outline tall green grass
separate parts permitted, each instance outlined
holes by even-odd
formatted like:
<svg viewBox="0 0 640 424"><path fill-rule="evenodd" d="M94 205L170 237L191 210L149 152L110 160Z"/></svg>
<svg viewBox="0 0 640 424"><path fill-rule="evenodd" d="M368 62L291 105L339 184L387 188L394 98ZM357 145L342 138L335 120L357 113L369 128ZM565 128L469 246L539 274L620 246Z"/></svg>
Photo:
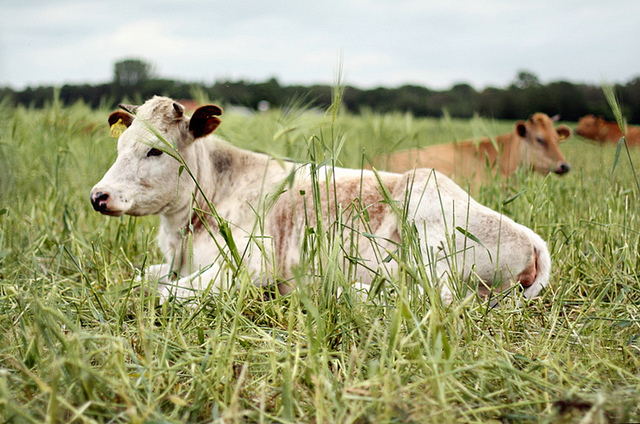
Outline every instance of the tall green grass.
<svg viewBox="0 0 640 424"><path fill-rule="evenodd" d="M80 103L66 108L53 101L44 111L0 105L0 416L8 423L299 422L333 423L426 422L577 422L589 423L640 421L640 212L632 165L640 163L639 151L616 157L616 146L601 146L575 137L562 146L573 170L563 178L520 173L505 186L482 187L476 199L536 230L548 243L553 259L552 283L538 298L520 307L509 297L497 309L474 297L444 309L428 293L417 297L401 275L367 300L356 295L346 283L348 274L338 244L311 233L305 263L323 268L298 270L319 275L315 283L279 297L255 287L242 273L235 280L237 290L201 299L193 309L173 302L159 307L152 287L135 282L136 269L162 260L153 244L158 218L106 218L92 211L88 192L115 159L115 140L109 138L106 122L108 111L92 111ZM487 120L423 119L404 114L327 115L291 108L249 116L226 114L217 133L239 146L280 156L359 168L367 158L397 149L508 132L514 123Z"/></svg>

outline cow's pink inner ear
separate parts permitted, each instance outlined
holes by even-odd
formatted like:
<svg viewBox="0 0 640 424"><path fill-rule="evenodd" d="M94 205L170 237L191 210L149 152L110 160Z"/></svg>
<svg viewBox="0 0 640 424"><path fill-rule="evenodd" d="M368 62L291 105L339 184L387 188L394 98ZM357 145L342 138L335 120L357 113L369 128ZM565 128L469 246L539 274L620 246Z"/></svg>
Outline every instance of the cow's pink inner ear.
<svg viewBox="0 0 640 424"><path fill-rule="evenodd" d="M524 122L522 121L518 121L515 125L516 133L521 137L525 137L527 132L526 126Z"/></svg>
<svg viewBox="0 0 640 424"><path fill-rule="evenodd" d="M112 112L109 116L108 121L110 127L117 123L120 119L126 127L129 127L133 121L133 117L129 114L125 112L121 111L114 111L116 112Z"/></svg>

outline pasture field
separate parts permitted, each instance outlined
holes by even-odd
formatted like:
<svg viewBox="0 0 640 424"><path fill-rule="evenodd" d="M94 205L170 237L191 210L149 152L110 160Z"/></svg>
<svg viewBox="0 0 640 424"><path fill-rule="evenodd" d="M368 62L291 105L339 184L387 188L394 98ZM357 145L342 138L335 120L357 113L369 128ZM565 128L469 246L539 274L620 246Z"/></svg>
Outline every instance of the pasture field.
<svg viewBox="0 0 640 424"><path fill-rule="evenodd" d="M284 297L254 286L240 273L231 292L195 300L196 308L175 304L158 305L152 286L135 281L136 269L162 261L154 242L158 218L109 218L92 211L88 193L115 159L115 139L110 138L106 122L109 110L92 111L80 103L66 108L54 101L43 110L10 107L0 102L0 421L4 423L231 423L235 422L282 423L599 423L640 421L640 203L636 173L640 170L640 151L616 153L616 146L601 146L575 136L561 146L573 168L565 177L518 173L513 181L497 182L479 190L475 199L536 230L548 243L553 262L551 285L539 297L519 306L517 292L492 309L486 301L472 297L444 308L432 290L419 297L402 276L365 300L354 294L343 272L339 248L319 234L306 253L319 277ZM334 158L341 166L360 167L364 156L422 144L510 132L513 123L476 118L470 120L418 118L403 114L318 114L293 109L246 116L228 113L217 133L238 146L302 160Z"/></svg>

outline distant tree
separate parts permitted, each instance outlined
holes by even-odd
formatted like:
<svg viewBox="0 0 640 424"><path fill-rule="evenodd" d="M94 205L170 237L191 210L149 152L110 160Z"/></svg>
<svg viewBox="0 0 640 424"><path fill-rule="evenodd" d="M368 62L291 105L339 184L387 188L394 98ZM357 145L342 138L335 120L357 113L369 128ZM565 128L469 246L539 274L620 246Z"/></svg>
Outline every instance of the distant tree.
<svg viewBox="0 0 640 424"><path fill-rule="evenodd" d="M454 102L454 97L450 91L439 91L437 92L433 92L427 99L427 115L439 117L443 116L443 110L445 109L449 110L451 106ZM457 115L453 115L451 116L457 117Z"/></svg>
<svg viewBox="0 0 640 424"><path fill-rule="evenodd" d="M230 81L217 81L209 91L209 97L216 99L222 99L226 102L237 105L252 107L253 103L253 94L252 85L242 80L234 82Z"/></svg>
<svg viewBox="0 0 640 424"><path fill-rule="evenodd" d="M0 102L6 102L6 104L14 105L16 100L15 98L16 96L16 92L12 89L8 87L0 87Z"/></svg>
<svg viewBox="0 0 640 424"><path fill-rule="evenodd" d="M640 124L640 75L628 82L625 86L621 88L622 96L622 101L624 105L624 112L629 123Z"/></svg>
<svg viewBox="0 0 640 424"><path fill-rule="evenodd" d="M333 102L332 87L325 85L315 85L308 88L306 87L297 87L294 93L288 98L305 98L307 95L312 106L326 109ZM350 93L350 89L346 88L343 101L346 105L346 99Z"/></svg>
<svg viewBox="0 0 640 424"><path fill-rule="evenodd" d="M478 101L478 109L477 111L480 115L495 118L499 118L502 105L502 94L504 90L494 87L487 87L480 93Z"/></svg>
<svg viewBox="0 0 640 424"><path fill-rule="evenodd" d="M560 114L563 120L574 121L589 113L602 116L609 120L615 119L600 86L558 81L543 85L533 73L524 70L518 72L514 80L506 89L490 87L478 92L468 84L456 84L450 90L434 91L422 86L406 85L395 88L381 87L370 89L360 89L350 86L345 88L342 99L345 109L355 113L366 110L382 113L395 111L408 112L418 116L441 116L445 108L453 118L469 118L475 113L497 119L525 119L535 112L544 112L550 115ZM230 104L256 108L260 101L266 100L274 107L308 107L327 108L333 101L333 88L328 85L300 86L283 86L274 78L258 83L242 81L218 81L212 85L208 85L157 78L151 64L137 59L126 59L114 64L113 82L96 85L65 85L59 90L49 87L29 87L21 91L0 87L0 102L37 107L43 107L55 97L65 104L70 104L80 100L94 107L114 107L121 101L139 103L156 94L171 97L178 100L192 98L194 86L210 99ZM624 114L630 124L640 124L640 75L623 85L616 85L615 90Z"/></svg>
<svg viewBox="0 0 640 424"><path fill-rule="evenodd" d="M517 76L513 84L518 88L524 89L532 87L539 87L541 84L537 76L529 71L523 70L518 72Z"/></svg>
<svg viewBox="0 0 640 424"><path fill-rule="evenodd" d="M548 84L545 88L547 103L539 110L552 116L558 113L563 120L572 121L577 121L579 118L587 113L587 103L584 94L580 91L578 87L569 82L563 81L560 81Z"/></svg>
<svg viewBox="0 0 640 424"><path fill-rule="evenodd" d="M257 108L258 104L263 101L267 101L270 105L277 106L284 104L282 97L282 89L276 78L272 78L263 83L254 84L253 91L253 98L250 106L253 108Z"/></svg>
<svg viewBox="0 0 640 424"><path fill-rule="evenodd" d="M454 85L450 91L451 97L451 104L447 106L448 111L450 112L452 116L467 118L471 118L476 111L477 113L479 98L478 94L472 86L465 83Z"/></svg>
<svg viewBox="0 0 640 424"><path fill-rule="evenodd" d="M114 77L113 82L122 87L131 87L138 86L152 78L153 78L154 74L152 65L141 60L135 59L127 59L115 63L114 68Z"/></svg>
<svg viewBox="0 0 640 424"><path fill-rule="evenodd" d="M395 107L399 110L405 112L410 112L417 116L424 116L428 115L427 100L430 94L430 90L424 87L413 85L404 85L397 89L396 92Z"/></svg>
<svg viewBox="0 0 640 424"><path fill-rule="evenodd" d="M380 113L385 113L396 109L394 104L396 97L394 90L389 88L378 87L370 90L363 90L358 92L358 97L355 105L352 110L359 111L363 108L367 108Z"/></svg>
<svg viewBox="0 0 640 424"><path fill-rule="evenodd" d="M500 105L495 117L498 119L506 119L513 120L526 118L530 112L531 108L528 106L523 94L523 90L513 86L499 93L500 98L499 105Z"/></svg>
<svg viewBox="0 0 640 424"><path fill-rule="evenodd" d="M54 87L39 87L33 88L29 87L22 91L16 94L15 98L17 103L32 107L41 108L45 106L49 102L53 99L54 91Z"/></svg>
<svg viewBox="0 0 640 424"><path fill-rule="evenodd" d="M147 99L155 95L162 95L177 99L175 100L187 99L191 97L191 84L184 83L173 80L167 79L154 78L147 81L140 85L141 86L137 90L143 100Z"/></svg>
<svg viewBox="0 0 640 424"><path fill-rule="evenodd" d="M60 91L60 100L65 104L71 104L78 101L82 101L92 107L95 108L105 105L111 106L115 103L111 97L111 88L109 84L92 85L84 84L82 85L64 85Z"/></svg>

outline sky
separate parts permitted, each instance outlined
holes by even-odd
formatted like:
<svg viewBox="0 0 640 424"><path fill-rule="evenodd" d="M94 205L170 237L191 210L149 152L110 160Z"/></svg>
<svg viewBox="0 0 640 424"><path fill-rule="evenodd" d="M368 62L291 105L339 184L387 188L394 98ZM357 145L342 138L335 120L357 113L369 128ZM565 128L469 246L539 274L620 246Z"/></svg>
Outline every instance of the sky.
<svg viewBox="0 0 640 424"><path fill-rule="evenodd" d="M22 90L28 86L105 83L112 80L114 64L123 59L137 59L152 63L156 76L188 82L212 83L222 80L261 82L275 77L282 85L336 84L339 74L342 83L362 88L396 87L406 84L422 85L432 89L447 89L456 84L467 83L478 89L508 86L522 69L532 73L544 83L562 80L577 83L624 83L640 75L640 0L634 0L315 0L238 0L234 1L116 0L0 0L0 85Z"/></svg>

